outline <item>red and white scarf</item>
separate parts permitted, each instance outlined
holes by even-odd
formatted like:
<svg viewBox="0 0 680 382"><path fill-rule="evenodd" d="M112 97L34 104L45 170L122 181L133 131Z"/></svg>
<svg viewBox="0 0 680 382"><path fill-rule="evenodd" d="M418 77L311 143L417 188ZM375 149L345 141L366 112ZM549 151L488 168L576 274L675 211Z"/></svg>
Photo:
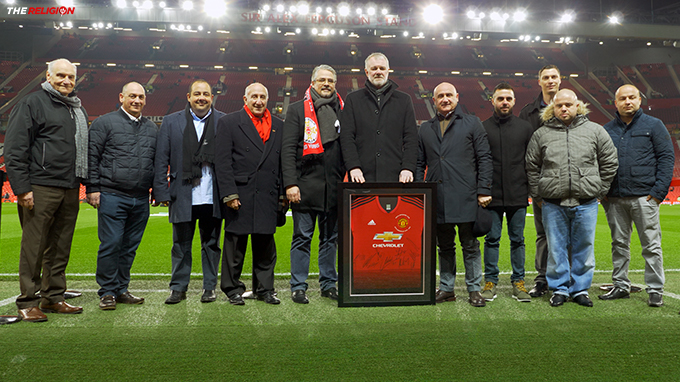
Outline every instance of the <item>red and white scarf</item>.
<svg viewBox="0 0 680 382"><path fill-rule="evenodd" d="M311 86L305 91L304 102L304 111L305 121L303 143L304 143L303 150L303 156L314 154L320 154L324 152L323 146L321 140L319 126L313 101L311 95ZM345 104L339 94L337 95L341 111Z"/></svg>

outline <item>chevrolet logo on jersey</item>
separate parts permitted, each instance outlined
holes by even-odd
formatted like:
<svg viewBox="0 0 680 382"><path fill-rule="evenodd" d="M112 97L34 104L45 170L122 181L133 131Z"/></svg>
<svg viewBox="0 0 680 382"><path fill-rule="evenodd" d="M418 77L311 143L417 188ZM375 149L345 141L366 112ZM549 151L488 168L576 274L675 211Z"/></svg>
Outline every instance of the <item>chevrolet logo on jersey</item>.
<svg viewBox="0 0 680 382"><path fill-rule="evenodd" d="M374 236L373 240L381 240L384 242L392 242L395 240L399 240L401 239L403 235L401 234L395 234L392 232L386 232L382 233L379 233Z"/></svg>

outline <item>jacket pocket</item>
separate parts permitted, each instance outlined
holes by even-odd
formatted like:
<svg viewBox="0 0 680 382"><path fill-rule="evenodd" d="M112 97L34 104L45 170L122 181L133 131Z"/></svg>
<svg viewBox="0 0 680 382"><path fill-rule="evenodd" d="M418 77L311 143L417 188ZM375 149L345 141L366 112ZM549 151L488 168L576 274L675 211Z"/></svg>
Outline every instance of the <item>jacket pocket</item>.
<svg viewBox="0 0 680 382"><path fill-rule="evenodd" d="M600 193L607 190L601 190L603 187L598 168L596 167L579 167L578 169L580 177L579 182L579 192L578 197L581 198L597 197L601 197Z"/></svg>
<svg viewBox="0 0 680 382"><path fill-rule="evenodd" d="M550 198L557 197L561 194L560 185L560 169L544 169L539 179L538 184L538 195L544 198Z"/></svg>

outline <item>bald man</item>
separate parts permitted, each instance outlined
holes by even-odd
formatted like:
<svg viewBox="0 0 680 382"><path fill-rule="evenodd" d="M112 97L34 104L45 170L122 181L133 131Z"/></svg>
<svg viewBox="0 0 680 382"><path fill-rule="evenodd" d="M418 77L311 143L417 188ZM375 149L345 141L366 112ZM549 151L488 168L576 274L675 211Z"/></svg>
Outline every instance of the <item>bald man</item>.
<svg viewBox="0 0 680 382"><path fill-rule="evenodd" d="M437 210L437 241L439 249L440 269L440 283L435 299L437 303L456 300L454 289L456 270L455 238L457 229L465 265L465 278L470 304L476 307L484 307L486 303L480 292L482 275L481 258L479 242L472 232L478 205L487 206L491 201L491 189L493 174L492 157L487 138L487 134L479 118L466 114L458 106L459 96L453 84L445 82L438 85L433 92L433 99L437 112L437 116L422 124L419 133L420 140L416 171L416 180L423 181L427 169L425 181L438 183Z"/></svg>
<svg viewBox="0 0 680 382"><path fill-rule="evenodd" d="M617 168L616 149L609 136L602 126L588 120L586 106L573 91L565 89L557 92L552 102L542 111L541 118L544 125L534 133L527 148L526 165L531 197L543 208L543 218L548 244L548 258L546 276L548 286L553 292L549 303L554 307L561 306L571 297L577 304L588 307L594 306L588 294L595 268L594 243L598 209L598 200L606 195ZM571 262L569 255L571 248Z"/></svg>
<svg viewBox="0 0 680 382"><path fill-rule="evenodd" d="M97 118L92 124L89 134L89 175L86 182L87 202L98 210L98 232L100 243L97 260L96 280L100 287L98 293L100 297L99 308L103 310L115 310L117 303L138 305L144 303L144 298L132 295L128 290L131 268L149 217L149 191L152 187L154 174L154 161L158 127L150 120L141 115L146 103L145 87L135 81L124 85L119 95L120 109Z"/></svg>
<svg viewBox="0 0 680 382"><path fill-rule="evenodd" d="M630 240L634 223L642 248L642 255L645 260L645 281L649 298L647 303L651 307L660 307L663 303L662 298L664 283L663 255L661 245L661 231L659 219L659 205L665 198L672 180L674 163L674 151L669 133L661 120L645 114L640 107L641 103L641 93L634 85L622 85L615 94L616 118L608 123L604 127L611 137L618 152L619 168L603 204L611 232L614 288L609 292L598 297L603 300L629 298L631 283L628 277L628 268L630 260Z"/></svg>
<svg viewBox="0 0 680 382"><path fill-rule="evenodd" d="M216 141L215 170L220 199L223 204L224 229L225 233L223 246L221 288L233 305L244 305L245 285L240 279L249 238L252 238L253 276L257 281L254 290L258 300L271 304L279 304L274 287L274 272L277 256L274 235L276 229L278 204L284 202L285 192L282 185L280 158L284 122L273 116L267 108L268 90L262 83L252 83L245 90L243 109L239 111L228 114L218 121Z"/></svg>

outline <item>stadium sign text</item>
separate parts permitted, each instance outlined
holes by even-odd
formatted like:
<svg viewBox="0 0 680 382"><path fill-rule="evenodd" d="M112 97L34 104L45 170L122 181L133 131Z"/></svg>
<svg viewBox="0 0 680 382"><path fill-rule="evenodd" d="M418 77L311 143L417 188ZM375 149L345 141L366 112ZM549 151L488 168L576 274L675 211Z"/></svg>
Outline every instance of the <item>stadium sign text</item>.
<svg viewBox="0 0 680 382"><path fill-rule="evenodd" d="M65 15L73 15L75 12L75 7L66 7L62 6L60 7L7 7L8 15L39 15L58 14L62 16Z"/></svg>
<svg viewBox="0 0 680 382"><path fill-rule="evenodd" d="M256 12L245 12L241 14L241 21L251 23L268 23L291 24L307 24L318 25L322 24L335 25L355 25L376 26L411 27L415 26L415 20L411 18L402 19L397 16L369 16L365 15L349 16L329 15L325 16L316 14L310 15L299 15L287 13L273 13L266 15Z"/></svg>

